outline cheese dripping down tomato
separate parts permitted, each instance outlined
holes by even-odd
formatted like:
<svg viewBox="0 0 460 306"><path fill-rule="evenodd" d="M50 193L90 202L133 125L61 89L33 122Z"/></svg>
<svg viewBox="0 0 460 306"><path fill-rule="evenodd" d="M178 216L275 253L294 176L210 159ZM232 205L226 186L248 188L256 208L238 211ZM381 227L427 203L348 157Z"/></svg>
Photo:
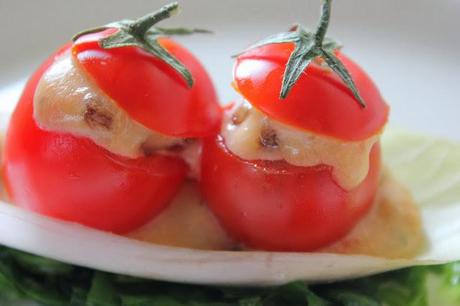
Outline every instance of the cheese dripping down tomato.
<svg viewBox="0 0 460 306"><path fill-rule="evenodd" d="M283 160L295 166L310 167L318 165L331 166L334 178L338 184L345 189L350 190L358 186L366 177L369 171L369 157L371 149L378 140L380 135L375 135L360 141L345 141L301 130L279 122L262 113L247 102L243 102L234 105L226 114L223 122L222 133L226 146L232 153L245 160Z"/></svg>
<svg viewBox="0 0 460 306"><path fill-rule="evenodd" d="M98 88L82 69L76 59L71 56L72 52L68 51L58 58L50 68L43 75L37 87L34 98L34 117L37 123L42 129L67 133L89 138L102 147L115 154L131 158L136 158L147 155L147 153L157 150L170 148L184 143L184 139L165 135L149 129L134 120L109 97Z"/></svg>

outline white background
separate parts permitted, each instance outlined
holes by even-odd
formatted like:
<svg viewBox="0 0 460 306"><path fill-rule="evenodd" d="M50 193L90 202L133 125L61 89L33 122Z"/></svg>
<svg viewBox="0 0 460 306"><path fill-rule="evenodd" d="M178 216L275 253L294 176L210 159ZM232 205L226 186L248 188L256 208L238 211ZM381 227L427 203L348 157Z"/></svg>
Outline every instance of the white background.
<svg viewBox="0 0 460 306"><path fill-rule="evenodd" d="M392 124L413 130L460 140L460 12L460 0L335 0L333 7L333 17L329 34L345 45L344 51L362 65L373 78L392 107ZM11 109L25 77L51 52L80 30L123 18L135 18L153 10L168 2L153 0L121 1L83 0L77 1L39 0L0 0L0 111ZM293 23L300 22L311 28L315 27L319 13L319 0L286 1L272 0L182 0L182 14L163 24L207 28L215 31L215 35L199 35L179 39L200 57L213 77L223 103L230 100L235 96L230 87L232 63L230 56L251 43L268 35L285 30Z"/></svg>

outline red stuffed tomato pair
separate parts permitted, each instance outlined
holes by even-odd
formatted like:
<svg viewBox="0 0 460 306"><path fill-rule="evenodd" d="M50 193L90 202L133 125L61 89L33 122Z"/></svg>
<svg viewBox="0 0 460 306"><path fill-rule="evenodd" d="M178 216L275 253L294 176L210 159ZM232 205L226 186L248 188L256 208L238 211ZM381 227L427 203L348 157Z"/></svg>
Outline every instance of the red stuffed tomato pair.
<svg viewBox="0 0 460 306"><path fill-rule="evenodd" d="M29 209L51 216L80 223L103 230L124 233L134 230L159 214L175 196L190 170L181 153L193 140L202 141L200 182L203 195L213 213L231 236L249 247L264 249L305 251L317 249L341 238L365 215L374 200L378 187L381 161L378 137L387 119L388 108L371 80L356 64L342 54L329 42L322 44L324 37L316 40L318 49L301 58L309 63L292 62L293 54L299 51L298 45L309 37L302 29L283 34L284 40L259 45L237 58L234 74L234 86L249 104L241 119L234 110L226 109L222 125L222 113L211 81L203 67L191 53L169 38L158 38L166 33L164 29L151 27L157 22L170 16L178 4L172 4L135 21L125 21L79 34L72 44L65 46L46 61L30 79L12 117L6 139L3 170L7 189L12 201ZM357 165L366 164L352 184L345 184L342 178L354 171L344 166L334 148L348 147L362 148ZM251 143L253 156L231 148L226 127L229 119L234 130L246 124L245 130L259 141ZM321 151L323 155L299 159L295 152L306 153L312 150ZM60 110L47 117L41 111L47 108ZM302 146L309 139L322 148ZM292 73L292 64L303 67L298 74ZM242 137L232 137L235 143L245 144ZM125 137L127 144L115 141L120 137ZM319 59L323 59L333 70L327 69ZM57 97L48 97L42 93L57 93ZM61 125L49 125L53 120Z"/></svg>

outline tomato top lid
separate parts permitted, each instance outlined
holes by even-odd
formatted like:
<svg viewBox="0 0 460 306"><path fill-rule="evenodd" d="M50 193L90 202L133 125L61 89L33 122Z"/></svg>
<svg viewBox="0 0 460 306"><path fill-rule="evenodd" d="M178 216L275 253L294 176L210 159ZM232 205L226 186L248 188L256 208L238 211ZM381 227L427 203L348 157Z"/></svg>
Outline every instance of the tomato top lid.
<svg viewBox="0 0 460 306"><path fill-rule="evenodd" d="M169 35L182 35L209 32L201 29L172 28L167 29L154 26L159 22L176 14L179 5L174 2L136 20L123 20L80 32L73 39L72 54L92 80L119 106L129 114L132 119L155 131L171 136L186 137L198 137L213 134L220 126L221 112L214 87L206 71L199 61L185 48L168 38Z"/></svg>
<svg viewBox="0 0 460 306"><path fill-rule="evenodd" d="M364 71L339 51L340 45L326 36L331 13L331 0L323 0L320 22L315 32L309 32L300 25L296 25L288 31L271 36L253 45L238 55L234 71L235 88L251 103L260 110L275 119L299 128L340 139L355 141L366 139L380 132L387 121L389 109L376 87Z"/></svg>

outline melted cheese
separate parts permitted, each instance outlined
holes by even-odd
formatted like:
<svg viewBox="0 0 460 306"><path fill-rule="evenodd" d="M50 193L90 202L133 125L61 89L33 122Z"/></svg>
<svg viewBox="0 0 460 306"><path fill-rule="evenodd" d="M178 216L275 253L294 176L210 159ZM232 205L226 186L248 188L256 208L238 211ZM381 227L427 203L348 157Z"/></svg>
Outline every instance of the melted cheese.
<svg viewBox="0 0 460 306"><path fill-rule="evenodd" d="M412 258L420 252L426 243L419 211L409 191L399 184L388 172L384 172L373 208L355 227L348 235L335 243L317 251L333 253L370 255L388 258ZM153 243L198 249L217 250L230 250L241 249L240 245L228 236L202 199L196 182L188 181L183 186L181 190L167 209L149 223L126 236L132 238ZM4 194L0 194L0 200L7 201ZM0 148L4 144L0 141ZM4 187L0 183L0 190Z"/></svg>
<svg viewBox="0 0 460 306"><path fill-rule="evenodd" d="M402 186L387 172L386 172L382 179L376 201L377 203L365 218L343 239L319 251L333 253L358 254L391 258L409 258L413 257L422 250L426 243L421 220L420 213L409 191Z"/></svg>
<svg viewBox="0 0 460 306"><path fill-rule="evenodd" d="M333 170L333 176L339 185L348 190L352 189L360 184L366 178L369 168L369 157L372 146L379 140L379 134L363 141L353 142L345 142L328 137L321 136L294 128L271 119L247 103L243 103L234 107L225 118L223 123L222 132L227 148L233 153L246 160L284 160L293 165L307 167L321 164L331 166Z"/></svg>
<svg viewBox="0 0 460 306"><path fill-rule="evenodd" d="M132 238L149 242L166 245L211 250L225 250L234 249L236 244L229 237L221 227L216 219L201 198L200 192L196 182L188 181L184 185L179 193L167 209L166 209L157 217L149 223L127 235Z"/></svg>
<svg viewBox="0 0 460 306"><path fill-rule="evenodd" d="M34 117L38 125L45 130L65 132L80 136L89 138L102 147L118 155L134 158L150 154L159 150L163 150L177 146L182 146L185 139L167 136L151 130L133 120L90 80L75 61L69 51L56 60L56 61L43 75L37 87L34 99Z"/></svg>
<svg viewBox="0 0 460 306"><path fill-rule="evenodd" d="M327 247L316 251L320 252L369 255L390 258L410 258L416 256L426 244L419 211L409 192L396 181L388 173L384 173L373 209L363 218L347 236ZM246 249L230 238L225 232L202 200L196 183L188 182L168 208L159 216L146 225L128 235L132 238L148 242L173 246L212 250L242 250Z"/></svg>

